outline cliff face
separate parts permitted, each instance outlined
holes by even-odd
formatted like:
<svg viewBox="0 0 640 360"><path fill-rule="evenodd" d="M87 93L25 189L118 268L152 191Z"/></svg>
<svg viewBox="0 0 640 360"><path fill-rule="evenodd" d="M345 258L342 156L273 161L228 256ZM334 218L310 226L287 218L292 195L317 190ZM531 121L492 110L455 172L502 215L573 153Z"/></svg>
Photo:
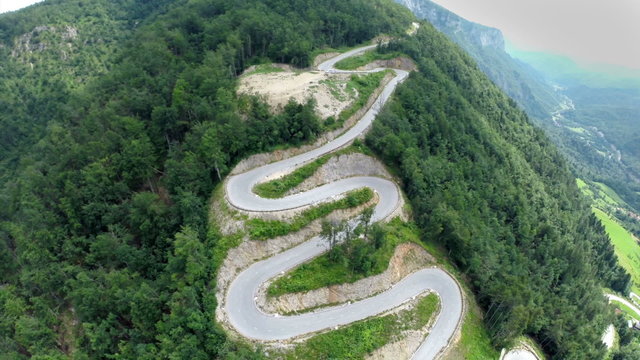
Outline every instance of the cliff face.
<svg viewBox="0 0 640 360"><path fill-rule="evenodd" d="M550 119L550 115L561 100L546 81L532 69L523 63L510 57L505 51L505 43L504 38L500 30L468 21L440 6L428 0L394 0L408 8L418 17L427 20L437 29L445 34L468 52L476 61L483 72L506 93L520 104L532 117L545 120Z"/></svg>
<svg viewBox="0 0 640 360"><path fill-rule="evenodd" d="M465 39L471 43L483 47L488 47L500 50L504 50L504 38L500 30L493 28L470 22L432 2L427 0L397 0L395 1L407 7L418 16L427 20L443 33L454 35L461 39Z"/></svg>

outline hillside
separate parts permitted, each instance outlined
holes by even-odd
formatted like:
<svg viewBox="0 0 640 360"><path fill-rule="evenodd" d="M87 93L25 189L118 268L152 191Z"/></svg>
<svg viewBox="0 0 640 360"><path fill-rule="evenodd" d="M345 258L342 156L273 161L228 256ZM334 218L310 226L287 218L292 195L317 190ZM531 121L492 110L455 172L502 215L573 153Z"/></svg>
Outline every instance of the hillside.
<svg viewBox="0 0 640 360"><path fill-rule="evenodd" d="M121 1L119 5L59 0L0 17L3 56L10 60L0 76L17 89L3 92L0 129L18 140L3 150L3 181L0 196L0 345L8 358L141 359L260 359L269 356L261 347L228 332L228 325L216 322L218 272L229 251L241 247L245 236L263 238L299 230L333 210L360 207L375 197L367 189L306 211L286 224L280 219L257 221L227 211L227 217L254 226L231 236L224 230L234 224L210 221L209 212L232 168L253 154L273 153L275 157L321 140L341 119L320 119L311 103L287 103L281 112L273 112L261 98L237 93L239 77L250 66L284 62L295 68L309 68L317 54L343 51L383 35L393 40L377 52L408 55L418 66L382 110L359 151L376 154L402 182L415 224L383 227L390 237L407 237L429 251L475 295L481 311L471 308L468 316L484 317L462 330L463 358L481 346L493 354L489 341L478 345L488 333L494 346L506 346L524 333L536 339L551 357L566 359L602 358L605 351L598 338L614 317L601 294L602 286L623 292L629 288L629 276L617 263L614 250L580 193L562 157L541 131L480 70L472 58L425 22L413 37L405 34L416 20L406 9L387 0L291 0L195 0L160 3L156 8L146 1ZM366 338L361 347L371 350L374 333L393 338L388 329L400 329L406 316L422 327L434 311L433 297L425 297L424 314L406 312L354 324ZM342 328L296 346L284 358L321 350L351 350L350 328ZM76 44L100 8L110 25L93 24L95 34L111 39L107 47ZM371 244L356 241L345 252L359 257L342 264L366 272ZM351 79L359 94L376 86ZM29 73L21 91L17 75ZM28 49L19 56L10 55L16 49ZM22 110L19 122L9 115ZM72 53L80 64L66 62ZM41 37L43 46L30 47Z"/></svg>
<svg viewBox="0 0 640 360"><path fill-rule="evenodd" d="M542 127L568 160L571 167L576 176L606 183L620 193L630 206L631 211L640 212L638 193L640 189L637 144L638 110L638 86L631 74L637 77L637 72L629 71L623 73L618 69L600 72L595 68L591 70L580 67L569 59L545 53L527 53L510 47L505 50L505 42L499 30L483 26L466 20L428 0L395 0L411 9L418 17L429 20L433 25L473 56L484 73L523 108L535 123Z"/></svg>
<svg viewBox="0 0 640 360"><path fill-rule="evenodd" d="M524 63L512 58L505 50L505 41L502 34L499 30L468 21L433 2L428 0L394 0L410 9L417 17L427 20L461 47L474 58L483 72L506 93L520 104L531 117L542 119L547 119L563 99L543 76Z"/></svg>
<svg viewBox="0 0 640 360"><path fill-rule="evenodd" d="M167 6L168 0L150 2L138 0L94 1L77 2L56 0L50 0L26 10L8 14L0 14L0 99L0 166L7 169L0 177L0 184L4 183L15 167L20 157L42 138L49 121L64 114L63 106L74 91L86 86L92 79L106 74L116 61L116 53L132 35L136 28Z"/></svg>
<svg viewBox="0 0 640 360"><path fill-rule="evenodd" d="M539 129L534 128L512 100L503 95L473 64L472 60L457 48L448 46L445 37L434 32L392 45L390 50L403 51L418 61L421 72L414 75L398 93L396 102L389 105L373 128L368 141L388 163L396 164L405 182L405 188L418 216L417 221L425 230L427 238L437 238L445 244L458 264L472 279L480 299L486 299L485 307L491 314L499 309L500 319L489 328L497 342L524 331L538 339L546 351L560 358L598 358L597 340L602 333L596 330L588 341L585 327L580 335L566 333L565 324L577 321L571 328L579 328L581 322L597 321L604 306L599 288L585 274L595 271L612 286L621 290L628 286L629 276L618 266L606 233L598 227L588 205L582 198L562 158ZM580 314L572 313L562 305L578 294L582 306ZM565 328L565 336L557 337L559 328ZM592 322L591 330L603 327ZM444 88L450 91L427 90ZM433 52L440 55L431 59Z"/></svg>

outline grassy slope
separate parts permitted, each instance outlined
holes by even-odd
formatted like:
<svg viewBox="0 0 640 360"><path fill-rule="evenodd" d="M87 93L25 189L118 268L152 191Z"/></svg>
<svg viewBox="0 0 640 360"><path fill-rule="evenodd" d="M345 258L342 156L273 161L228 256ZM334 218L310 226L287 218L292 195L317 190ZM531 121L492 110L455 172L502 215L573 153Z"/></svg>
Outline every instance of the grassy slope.
<svg viewBox="0 0 640 360"><path fill-rule="evenodd" d="M314 220L324 217L336 210L351 208L367 203L373 198L373 191L368 188L361 189L348 192L344 198L332 202L328 202L308 209L297 215L291 222L287 222L276 220L265 220L258 218L251 219L246 222L250 237L255 240L265 240L297 231L305 227Z"/></svg>
<svg viewBox="0 0 640 360"><path fill-rule="evenodd" d="M436 258L438 265L448 271L453 277L457 279L462 288L466 298L466 302L467 310L462 321L462 327L459 341L453 346L445 358L445 360L456 360L463 359L474 360L495 359L499 359L499 353L492 344L489 334L482 320L483 314L476 302L475 296L467 286L463 276L453 264L446 251L443 246L433 239L429 239L422 237L424 245L428 252Z"/></svg>
<svg viewBox="0 0 640 360"><path fill-rule="evenodd" d="M620 264L631 274L633 282L632 291L638 293L640 290L640 247L631 234L624 229L617 221L601 210L594 207L593 210L604 226L615 247L615 251L619 259Z"/></svg>
<svg viewBox="0 0 640 360"><path fill-rule="evenodd" d="M339 128L352 116L359 110L366 105L372 95L378 88L383 79L389 72L389 70L363 75L352 75L347 84L347 93L357 92L357 96L354 102L340 113L337 119L328 118L324 125L327 130L333 130Z"/></svg>
<svg viewBox="0 0 640 360"><path fill-rule="evenodd" d="M481 316L481 311L474 303L468 310L463 321L460 339L452 348L450 352L445 358L445 360L454 360L463 359L474 360L497 359L500 353L495 349L491 343L489 335L483 323ZM471 301L468 296L469 303Z"/></svg>
<svg viewBox="0 0 640 360"><path fill-rule="evenodd" d="M615 300L611 300L611 304L622 311L627 319L638 319L638 314L626 305L622 303Z"/></svg>
<svg viewBox="0 0 640 360"><path fill-rule="evenodd" d="M352 57L342 60L335 65L336 69L349 70L353 70L377 60L389 60L401 56L407 56L397 52L385 53L381 53L377 51L368 51L363 54L358 56Z"/></svg>
<svg viewBox="0 0 640 360"><path fill-rule="evenodd" d="M404 330L419 329L428 323L435 313L439 306L438 298L434 294L430 294L419 301L414 309L402 311L396 315L391 315L363 320L352 324L338 330L318 335L298 346L284 357L287 359L362 359L368 354L393 340L398 333Z"/></svg>
<svg viewBox="0 0 640 360"><path fill-rule="evenodd" d="M283 196L288 191L294 188L315 173L315 171L327 162L331 155L325 155L311 162L280 178L272 180L268 182L258 184L254 188L254 192L261 197L270 198L278 198Z"/></svg>
<svg viewBox="0 0 640 360"><path fill-rule="evenodd" d="M421 244L418 230L414 224L402 222L398 217L385 226L385 242L372 256L373 261L371 274L363 274L352 269L347 264L331 261L326 253L296 268L285 276L280 278L272 283L268 290L268 295L277 296L288 293L303 292L337 284L352 283L368 276L380 274L386 270L396 247L401 243L410 242Z"/></svg>

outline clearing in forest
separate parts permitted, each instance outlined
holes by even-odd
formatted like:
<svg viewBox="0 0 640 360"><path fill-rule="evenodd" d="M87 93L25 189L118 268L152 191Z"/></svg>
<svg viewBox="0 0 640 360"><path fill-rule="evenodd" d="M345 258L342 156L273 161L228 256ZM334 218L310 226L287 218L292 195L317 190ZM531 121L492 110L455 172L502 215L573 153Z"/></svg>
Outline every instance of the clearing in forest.
<svg viewBox="0 0 640 360"><path fill-rule="evenodd" d="M289 100L293 99L299 103L305 103L310 97L316 101L316 112L320 117L325 118L332 116L337 118L339 114L353 103L357 96L357 91L347 85L352 74L333 74L317 71L298 72L289 70L287 66L277 67L271 66L272 71L257 71L250 69L240 78L238 93L262 96L275 112L279 112Z"/></svg>

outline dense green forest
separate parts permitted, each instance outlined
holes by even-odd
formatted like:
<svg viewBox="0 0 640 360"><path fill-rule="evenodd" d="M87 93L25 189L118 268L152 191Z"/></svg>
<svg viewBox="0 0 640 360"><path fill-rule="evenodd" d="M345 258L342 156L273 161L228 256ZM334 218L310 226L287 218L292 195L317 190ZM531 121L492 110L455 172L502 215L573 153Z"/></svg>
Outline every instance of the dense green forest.
<svg viewBox="0 0 640 360"><path fill-rule="evenodd" d="M532 126L523 112L479 71L469 56L450 44L444 36L425 26L415 38L391 43L387 51L399 51L411 55L418 63L420 72L416 73L398 90L395 99L378 118L367 138L369 144L388 164L395 164L403 179L405 190L413 205L417 221L427 238L435 238L445 245L451 256L470 279L480 303L487 311L487 325L497 343L502 344L522 333L533 335L548 353L559 359L601 359L605 352L598 340L610 320L601 288L602 284L623 292L629 285L629 276L619 265L608 238L584 201L563 159L540 130Z"/></svg>
<svg viewBox="0 0 640 360"><path fill-rule="evenodd" d="M84 86L90 80L106 73L112 66L115 54L125 40L131 36L136 27L150 20L171 1L167 0L149 2L126 0L65 1L50 0L27 10L0 16L0 121L0 166L9 170L15 169L22 154L42 137L49 120L63 116L64 106L72 92ZM7 172L0 176L0 184L6 180Z"/></svg>
<svg viewBox="0 0 640 360"><path fill-rule="evenodd" d="M576 177L604 183L620 194L626 204L621 204L620 213L640 213L640 147L637 115L640 111L640 89L634 83L632 74L598 73L596 69L582 69L569 59L546 54L522 53L506 42L499 30L468 21L429 0L395 0L411 9L418 17L426 19L471 55L485 74L524 109L532 121L543 129L567 159ZM640 228L640 222L628 216L615 215L630 230ZM558 76L558 71L572 76ZM519 59L520 54L523 59L532 61L528 63ZM618 77L629 81L615 81ZM548 66L537 66L545 62ZM546 57L548 61L539 61Z"/></svg>
<svg viewBox="0 0 640 360"><path fill-rule="evenodd" d="M239 160L253 153L312 141L323 127L305 104L290 104L282 114L272 114L260 99L235 95L236 77L249 65L275 61L305 67L319 48L353 46L383 34L400 37L413 19L406 9L385 0L273 0L81 1L49 0L24 12L0 16L0 140L0 203L0 347L5 358L76 359L171 359L260 358L263 354L228 338L215 321L215 270L213 249L220 236L207 222L207 202L214 187ZM376 122L368 142L388 164L398 167L424 236L441 242L470 280L486 313L486 324L499 345L522 333L533 335L550 354L562 359L597 358L604 353L598 339L611 316L599 291L602 285L624 292L630 277L618 266L609 241L583 201L561 157L515 105L481 74L471 59L426 24L415 38L395 42L387 49L411 55L420 66ZM19 40L31 35L28 48Z"/></svg>
<svg viewBox="0 0 640 360"><path fill-rule="evenodd" d="M318 119L304 106L290 106L284 114L273 115L259 99L235 96L236 77L249 65L267 61L287 62L299 66L308 66L312 52L321 47L353 46L383 33L398 35L410 25L410 13L385 1L358 0L354 1L208 0L153 2L141 1L49 1L22 12L0 16L3 88L1 106L3 146L3 182L0 217L0 347L7 358L87 358L178 359L245 358L261 355L228 340L214 320L214 270L210 261L217 234L206 227L207 201L214 186L240 158L282 144L299 144L313 139L319 130ZM47 45L28 51L24 62L14 51L24 33L43 37ZM91 46L90 38L75 44L66 25L77 27L80 38L89 27L98 46ZM62 57L55 44L65 47L68 39L74 52Z"/></svg>

